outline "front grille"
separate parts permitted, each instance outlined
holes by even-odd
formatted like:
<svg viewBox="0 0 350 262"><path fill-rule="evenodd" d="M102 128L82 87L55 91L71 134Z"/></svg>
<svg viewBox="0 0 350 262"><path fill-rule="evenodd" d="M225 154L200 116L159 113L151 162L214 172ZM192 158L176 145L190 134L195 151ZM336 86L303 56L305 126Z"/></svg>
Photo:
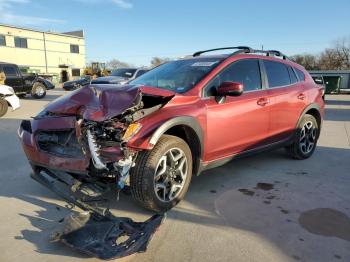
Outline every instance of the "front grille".
<svg viewBox="0 0 350 262"><path fill-rule="evenodd" d="M73 128L68 130L43 131L40 131L36 136L36 140L40 149L51 154L64 157L83 158L84 156L80 145L77 140L75 131Z"/></svg>

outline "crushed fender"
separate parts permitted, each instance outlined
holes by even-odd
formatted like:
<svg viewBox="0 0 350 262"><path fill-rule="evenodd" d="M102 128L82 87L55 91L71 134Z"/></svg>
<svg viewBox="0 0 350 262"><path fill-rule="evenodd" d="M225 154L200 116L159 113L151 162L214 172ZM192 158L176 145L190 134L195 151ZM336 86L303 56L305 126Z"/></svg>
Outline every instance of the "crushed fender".
<svg viewBox="0 0 350 262"><path fill-rule="evenodd" d="M62 190L60 186L61 181L51 172L34 172L31 177L38 182L51 190L61 197L70 204L78 207L84 211L80 213L73 213L64 219L65 223L62 229L54 232L52 236L52 241L60 241L73 248L92 256L106 260L119 258L140 252L145 252L148 244L154 233L161 224L165 217L164 215L155 215L143 222L135 222L129 218L115 216L107 209L102 209L96 206L90 205L80 199L74 197L71 193L67 193Z"/></svg>

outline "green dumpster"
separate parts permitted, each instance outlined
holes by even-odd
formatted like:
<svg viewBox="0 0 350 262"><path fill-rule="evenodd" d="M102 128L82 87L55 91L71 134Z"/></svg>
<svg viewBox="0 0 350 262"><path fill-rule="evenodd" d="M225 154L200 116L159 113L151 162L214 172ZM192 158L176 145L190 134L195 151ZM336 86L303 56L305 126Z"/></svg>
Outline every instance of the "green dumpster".
<svg viewBox="0 0 350 262"><path fill-rule="evenodd" d="M324 81L326 88L325 92L327 93L325 94L339 93L340 84L341 80L341 77L339 76L324 76Z"/></svg>

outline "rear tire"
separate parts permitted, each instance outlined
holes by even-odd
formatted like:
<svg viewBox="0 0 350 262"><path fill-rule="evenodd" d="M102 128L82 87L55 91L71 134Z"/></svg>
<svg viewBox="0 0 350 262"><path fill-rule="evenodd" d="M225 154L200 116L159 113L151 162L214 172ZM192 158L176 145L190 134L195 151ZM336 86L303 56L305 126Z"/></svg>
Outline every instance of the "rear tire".
<svg viewBox="0 0 350 262"><path fill-rule="evenodd" d="M7 113L8 109L8 103L5 99L1 98L0 99L0 117L4 116Z"/></svg>
<svg viewBox="0 0 350 262"><path fill-rule="evenodd" d="M295 159L301 160L309 158L313 153L316 147L319 134L319 127L317 122L314 116L307 114L303 116L303 117L296 131L294 140L292 144L286 147L287 152Z"/></svg>
<svg viewBox="0 0 350 262"><path fill-rule="evenodd" d="M45 85L39 82L35 82L37 83L34 83L33 88L32 86L31 96L37 99L41 99L45 97L46 95L46 89Z"/></svg>
<svg viewBox="0 0 350 262"><path fill-rule="evenodd" d="M192 156L190 148L185 141L175 136L163 135L151 151L144 151L138 154L135 167L132 168L130 176L131 193L134 199L141 205L147 209L158 212L164 212L170 209L180 202L184 197L188 189L192 174Z"/></svg>

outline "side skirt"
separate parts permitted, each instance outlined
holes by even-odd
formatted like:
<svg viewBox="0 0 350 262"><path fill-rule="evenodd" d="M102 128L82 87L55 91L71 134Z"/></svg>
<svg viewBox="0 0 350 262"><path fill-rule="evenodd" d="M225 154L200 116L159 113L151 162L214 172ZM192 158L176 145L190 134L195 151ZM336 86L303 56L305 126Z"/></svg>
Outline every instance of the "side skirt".
<svg viewBox="0 0 350 262"><path fill-rule="evenodd" d="M294 135L289 138L285 140L277 142L271 144L256 148L241 152L242 153L237 153L230 156L226 157L220 159L207 162L203 162L201 161L199 170L197 174L198 176L203 171L218 167L224 165L232 160L250 156L253 155L266 151L270 151L279 148L286 146L292 143L294 136Z"/></svg>

